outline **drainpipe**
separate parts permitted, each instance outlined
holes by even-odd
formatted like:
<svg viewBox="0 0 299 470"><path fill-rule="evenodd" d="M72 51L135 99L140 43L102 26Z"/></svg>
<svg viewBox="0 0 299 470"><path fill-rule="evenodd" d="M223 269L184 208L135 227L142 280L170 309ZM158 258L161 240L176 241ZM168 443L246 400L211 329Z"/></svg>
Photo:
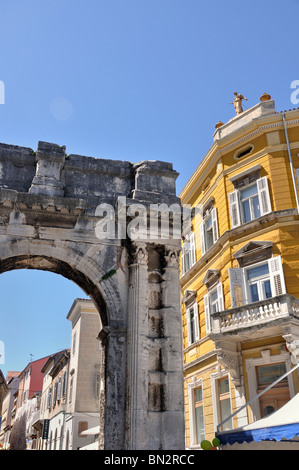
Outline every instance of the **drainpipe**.
<svg viewBox="0 0 299 470"><path fill-rule="evenodd" d="M299 204L298 193L297 189L295 176L293 164L290 147L288 135L286 122L285 118L285 114L283 112L282 116L284 127L285 135L287 146L288 153L291 171L294 189L297 207L298 212L299 214Z"/></svg>

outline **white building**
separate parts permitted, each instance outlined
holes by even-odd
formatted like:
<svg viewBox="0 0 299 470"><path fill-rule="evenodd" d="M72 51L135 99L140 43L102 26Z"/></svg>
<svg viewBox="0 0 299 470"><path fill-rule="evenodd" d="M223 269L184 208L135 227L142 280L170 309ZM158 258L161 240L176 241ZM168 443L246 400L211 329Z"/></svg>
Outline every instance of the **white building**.
<svg viewBox="0 0 299 470"><path fill-rule="evenodd" d="M100 316L91 300L76 298L66 318L72 323L71 348L52 355L43 368L44 378L39 419L36 423L36 430L41 423L43 427L40 431L38 448L45 450L76 450L82 447L89 446L95 447L95 434L83 434L83 431L99 426L100 414L100 402L99 398L100 388L101 344L97 337L101 329Z"/></svg>

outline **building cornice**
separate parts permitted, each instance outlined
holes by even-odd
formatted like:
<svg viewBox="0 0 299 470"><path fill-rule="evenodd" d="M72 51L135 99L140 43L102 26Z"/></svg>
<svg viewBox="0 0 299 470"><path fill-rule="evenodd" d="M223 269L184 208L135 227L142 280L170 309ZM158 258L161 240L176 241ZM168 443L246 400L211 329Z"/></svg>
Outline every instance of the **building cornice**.
<svg viewBox="0 0 299 470"><path fill-rule="evenodd" d="M286 218L287 220L290 216L295 217L297 216L297 222L299 223L297 208L278 211L274 211L266 215L230 230L226 231L208 251L204 256L201 256L188 272L181 277L181 286L182 290L186 290L191 283L198 277L198 274L203 268L205 273L209 268L210 264L214 262L216 257L220 258L222 253L228 248L231 238L241 235L243 239L252 236L253 231L256 238L256 233L261 234L262 232L261 226L269 222L275 222L279 219ZM270 230L274 230L272 224ZM250 232L245 235L244 232ZM282 223L281 219L279 223ZM239 244L241 241L239 238ZM258 232L255 230L258 229Z"/></svg>
<svg viewBox="0 0 299 470"><path fill-rule="evenodd" d="M209 174L211 170L221 157L230 151L239 146L268 131L283 130L284 126L283 127L282 113L276 113L270 115L262 116L253 120L233 133L214 142L179 195L181 199L182 203L188 203L194 196ZM294 118L287 121L287 126L292 127L298 125L299 121L299 117L289 116ZM284 113L291 114L298 114L299 110L293 110Z"/></svg>

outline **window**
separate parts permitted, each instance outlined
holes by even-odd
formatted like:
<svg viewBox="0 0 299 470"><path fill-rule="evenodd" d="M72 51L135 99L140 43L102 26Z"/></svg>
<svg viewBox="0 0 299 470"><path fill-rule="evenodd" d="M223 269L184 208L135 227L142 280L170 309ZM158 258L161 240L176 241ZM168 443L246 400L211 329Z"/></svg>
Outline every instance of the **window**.
<svg viewBox="0 0 299 470"><path fill-rule="evenodd" d="M191 447L200 445L201 441L205 439L204 411L202 382L201 380L188 385L189 406L190 422L190 443Z"/></svg>
<svg viewBox="0 0 299 470"><path fill-rule="evenodd" d="M242 217L243 223L248 222L257 218L261 216L257 185L253 184L244 189L240 191L240 201L242 212Z"/></svg>
<svg viewBox="0 0 299 470"><path fill-rule="evenodd" d="M265 264L258 265L255 267L249 268L246 270L248 285L249 301L253 302L266 299L272 297L269 269L268 263Z"/></svg>
<svg viewBox="0 0 299 470"><path fill-rule="evenodd" d="M282 262L280 256L276 256L266 261L242 268L230 268L229 271L230 289L232 302L232 307L236 307L244 305L248 303L254 302L277 296L286 293Z"/></svg>
<svg viewBox="0 0 299 470"><path fill-rule="evenodd" d="M74 355L76 347L76 332L75 330L73 334L72 347L72 354Z"/></svg>
<svg viewBox="0 0 299 470"><path fill-rule="evenodd" d="M183 275L195 264L196 260L195 241L195 237L193 232L190 233L190 234L186 236L185 240L182 247L182 273Z"/></svg>
<svg viewBox="0 0 299 470"><path fill-rule="evenodd" d="M72 397L73 385L73 377L71 377L69 391L69 403L73 402L72 401Z"/></svg>
<svg viewBox="0 0 299 470"><path fill-rule="evenodd" d="M232 414L231 399L230 382L228 373L224 370L217 368L217 372L211 374L210 379L211 377L212 400L214 421L215 429L221 424L220 431L226 431L233 428L233 421L231 416Z"/></svg>
<svg viewBox="0 0 299 470"><path fill-rule="evenodd" d="M241 149L240 149L235 153L234 158L237 160L247 155L252 152L253 148L254 148L253 145L248 145L250 146L244 147Z"/></svg>
<svg viewBox="0 0 299 470"><path fill-rule="evenodd" d="M225 377L218 380L218 391L219 419L219 424L221 423L232 414L231 407L231 401L229 381L229 377ZM232 418L229 418L221 427L221 431L225 431L231 429L232 429Z"/></svg>
<svg viewBox="0 0 299 470"><path fill-rule="evenodd" d="M199 331L198 309L197 303L193 303L190 307L187 308L187 327L188 345L195 343L200 338Z"/></svg>
<svg viewBox="0 0 299 470"><path fill-rule="evenodd" d="M203 218L203 221L200 226L201 248L202 256L215 244L219 237L218 233L217 210L216 208L211 208L213 209L207 210Z"/></svg>
<svg viewBox="0 0 299 470"><path fill-rule="evenodd" d="M222 283L218 283L215 287L210 290L204 297L205 320L206 328L206 334L208 335L211 331L212 327L211 322L211 313L219 312L224 310L223 291Z"/></svg>
<svg viewBox="0 0 299 470"><path fill-rule="evenodd" d="M263 177L258 179L253 183L235 190L229 194L229 201L232 229L240 225L251 221L272 211L271 206L267 178Z"/></svg>

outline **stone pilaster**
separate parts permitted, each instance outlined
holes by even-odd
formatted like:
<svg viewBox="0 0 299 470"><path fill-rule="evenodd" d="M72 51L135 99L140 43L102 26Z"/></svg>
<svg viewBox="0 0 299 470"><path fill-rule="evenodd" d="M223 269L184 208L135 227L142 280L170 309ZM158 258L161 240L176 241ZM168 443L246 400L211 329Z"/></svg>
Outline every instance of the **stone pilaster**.
<svg viewBox="0 0 299 470"><path fill-rule="evenodd" d="M147 382L148 370L148 342L147 338L148 328L148 316L147 297L148 293L147 270L148 254L146 244L141 242L132 243L131 260L129 268L128 322L127 351L127 390L126 413L126 437L125 448L137 450L145 448L144 443L148 440L147 417L147 408L148 386Z"/></svg>

